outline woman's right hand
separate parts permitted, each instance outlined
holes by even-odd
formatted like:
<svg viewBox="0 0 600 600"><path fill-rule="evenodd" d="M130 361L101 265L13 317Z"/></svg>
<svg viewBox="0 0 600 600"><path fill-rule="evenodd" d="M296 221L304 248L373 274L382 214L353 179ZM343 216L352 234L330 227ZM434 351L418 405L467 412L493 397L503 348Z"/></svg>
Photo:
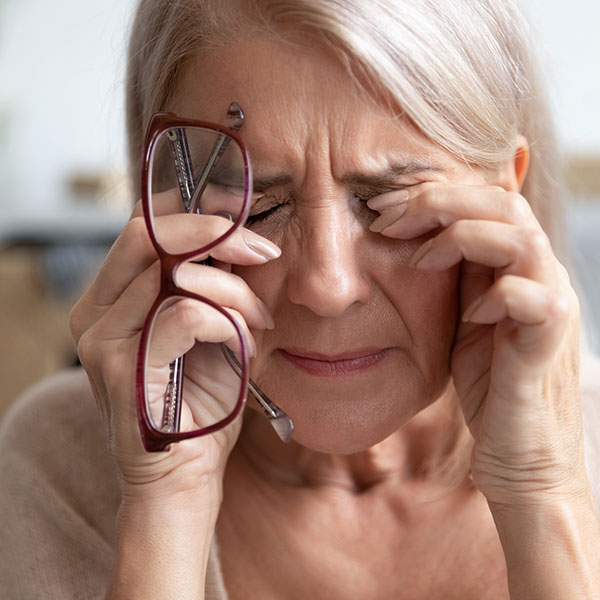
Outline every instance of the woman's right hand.
<svg viewBox="0 0 600 600"><path fill-rule="evenodd" d="M213 434L173 444L168 452L150 453L143 448L137 421L135 394L136 359L144 321L159 291L160 268L138 204L130 220L114 244L95 280L73 309L70 320L71 330L76 341L81 362L87 372L96 401L105 423L109 447L118 467L124 500L163 498L208 487L219 490L226 461L240 431L241 419ZM227 310L244 329L251 351L255 346L250 329L273 328L273 321L266 307L241 278L227 271L227 264L260 265L280 255L277 246L248 229L240 228L222 243L211 250L209 255L222 268L187 262L178 268L177 281L182 288L209 298ZM167 345L193 344L195 339L226 343L233 337L233 328L227 319L207 319L194 301L180 300L174 310L169 310L168 321L161 325L161 339ZM231 224L224 219L216 216L179 214L155 218L164 243L182 250L192 249L220 236Z"/></svg>

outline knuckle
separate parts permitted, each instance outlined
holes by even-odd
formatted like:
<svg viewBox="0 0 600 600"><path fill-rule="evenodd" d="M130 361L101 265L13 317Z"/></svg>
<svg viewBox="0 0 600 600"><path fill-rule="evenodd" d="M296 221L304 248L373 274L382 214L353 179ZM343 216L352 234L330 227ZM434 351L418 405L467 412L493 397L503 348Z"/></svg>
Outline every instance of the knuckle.
<svg viewBox="0 0 600 600"><path fill-rule="evenodd" d="M525 223L529 221L531 217L531 209L524 197L519 194L510 192L505 192L504 203L505 201L505 209L511 221L518 223Z"/></svg>
<svg viewBox="0 0 600 600"><path fill-rule="evenodd" d="M553 321L562 322L566 322L574 307L573 300L569 297L570 295L563 293L556 293L549 296L546 307L547 312L549 316Z"/></svg>
<svg viewBox="0 0 600 600"><path fill-rule="evenodd" d="M173 317L178 326L184 329L192 329L205 323L207 319L206 311L203 310L203 306L200 302L189 299L182 299L177 301L173 308Z"/></svg>
<svg viewBox="0 0 600 600"><path fill-rule="evenodd" d="M125 247L132 246L144 246L149 247L151 244L144 218L140 216L137 216L130 219L123 229L119 237L121 243L125 245Z"/></svg>
<svg viewBox="0 0 600 600"><path fill-rule="evenodd" d="M514 281L513 277L507 275L503 275L497 279L493 286L495 294L502 298L508 297L513 289Z"/></svg>
<svg viewBox="0 0 600 600"><path fill-rule="evenodd" d="M437 208L439 208L442 203L443 197L443 193L439 186L438 186L433 183L430 182L423 184L423 190L421 194L420 203L421 203L428 208L435 210Z"/></svg>
<svg viewBox="0 0 600 600"><path fill-rule="evenodd" d="M454 241L458 240L466 236L469 236L472 227L470 222L466 220L458 220L450 225L445 231L444 234L448 236L448 238Z"/></svg>
<svg viewBox="0 0 600 600"><path fill-rule="evenodd" d="M535 228L525 228L520 235L527 252L537 259L547 256L550 248L550 244L548 236L541 229Z"/></svg>
<svg viewBox="0 0 600 600"><path fill-rule="evenodd" d="M77 353L82 365L87 369L92 367L95 362L97 354L97 344L92 332L88 328L79 338L77 345Z"/></svg>

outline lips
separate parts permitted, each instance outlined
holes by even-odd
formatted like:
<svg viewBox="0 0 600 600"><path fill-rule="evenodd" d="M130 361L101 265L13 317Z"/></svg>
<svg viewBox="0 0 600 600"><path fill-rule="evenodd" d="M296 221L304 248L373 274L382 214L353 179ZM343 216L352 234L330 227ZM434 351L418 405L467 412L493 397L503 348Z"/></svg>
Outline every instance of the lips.
<svg viewBox="0 0 600 600"><path fill-rule="evenodd" d="M389 352L388 348L366 348L333 355L329 355L296 349L280 349L280 354L292 364L301 370L311 375L332 377L337 376L345 376L363 373L375 368L385 359Z"/></svg>

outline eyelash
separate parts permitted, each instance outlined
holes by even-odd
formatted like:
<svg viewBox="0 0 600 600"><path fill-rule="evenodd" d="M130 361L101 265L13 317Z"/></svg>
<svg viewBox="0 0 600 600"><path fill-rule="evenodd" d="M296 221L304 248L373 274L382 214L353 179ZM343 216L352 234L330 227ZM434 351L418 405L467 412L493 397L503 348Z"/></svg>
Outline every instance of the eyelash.
<svg viewBox="0 0 600 600"><path fill-rule="evenodd" d="M274 213L285 205L289 199L289 194L286 194L282 199L278 198L276 194L272 196L277 199L277 203L269 208L263 211L253 215L249 215L246 222L246 225L252 225L266 220ZM354 190L352 195L364 205L371 198L377 195L392 191L403 189L408 186L398 186L391 188L392 187L365 190L361 192ZM260 198L268 198L270 194L266 194Z"/></svg>
<svg viewBox="0 0 600 600"><path fill-rule="evenodd" d="M252 225L261 222L265 220L273 213L283 205L281 203L270 208L265 211L258 213L254 215L249 215L246 221L246 225Z"/></svg>
<svg viewBox="0 0 600 600"><path fill-rule="evenodd" d="M279 196L278 194L263 194L259 199L273 198L276 203L272 206L263 211L253 215L249 215L246 222L247 225L253 225L251 224L259 223L265 220L277 210L286 204L286 202L289 198L289 195L287 194Z"/></svg>

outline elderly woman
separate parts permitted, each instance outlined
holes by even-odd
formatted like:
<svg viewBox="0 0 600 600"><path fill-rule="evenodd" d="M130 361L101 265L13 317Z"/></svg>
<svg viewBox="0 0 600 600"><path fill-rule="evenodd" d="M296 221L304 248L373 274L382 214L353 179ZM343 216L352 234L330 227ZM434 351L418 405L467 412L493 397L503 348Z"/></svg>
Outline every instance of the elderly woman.
<svg viewBox="0 0 600 600"><path fill-rule="evenodd" d="M85 371L65 374L29 394L5 421L2 445L2 584L6 598L217 599L579 599L600 597L600 525L590 480L600 456L589 435L584 463L583 422L591 428L598 389L591 380L580 389L577 299L557 255L561 251L551 124L530 52L526 26L510 0L183 0L141 0L133 27L126 85L130 154L139 203L94 282L72 312L71 325Z"/></svg>

